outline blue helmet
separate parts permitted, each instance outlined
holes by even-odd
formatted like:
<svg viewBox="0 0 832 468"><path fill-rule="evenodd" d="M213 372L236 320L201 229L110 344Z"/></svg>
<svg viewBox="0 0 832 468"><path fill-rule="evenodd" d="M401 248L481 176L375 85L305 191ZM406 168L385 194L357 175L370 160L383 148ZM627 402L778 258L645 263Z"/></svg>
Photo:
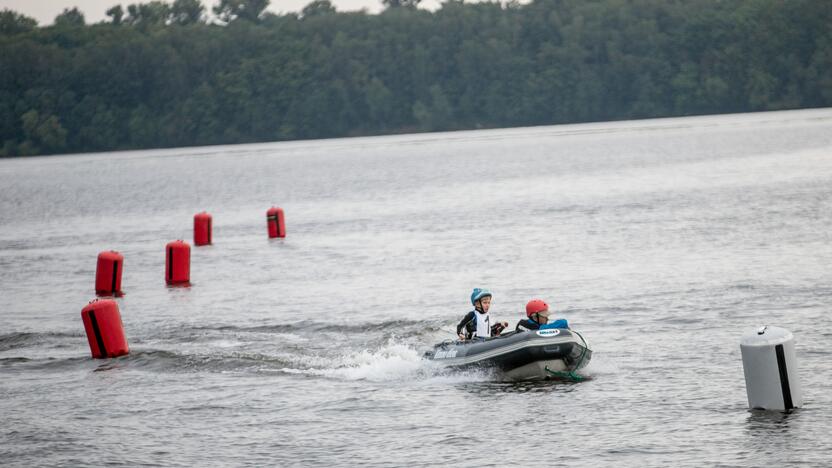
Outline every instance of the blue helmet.
<svg viewBox="0 0 832 468"><path fill-rule="evenodd" d="M471 297L471 301L472 305L475 305L476 301L486 296L491 297L492 295L488 289L474 288Z"/></svg>

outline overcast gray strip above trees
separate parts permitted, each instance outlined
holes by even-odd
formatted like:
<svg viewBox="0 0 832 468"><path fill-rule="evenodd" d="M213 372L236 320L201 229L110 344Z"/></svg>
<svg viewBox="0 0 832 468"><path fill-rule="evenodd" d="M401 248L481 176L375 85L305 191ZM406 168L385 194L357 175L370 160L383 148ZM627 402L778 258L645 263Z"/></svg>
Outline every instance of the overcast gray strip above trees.
<svg viewBox="0 0 832 468"><path fill-rule="evenodd" d="M805 0L702 1L632 0L538 0L526 5L447 1L435 13L416 8L418 1L389 0L383 13L337 12L328 0L314 0L300 14L274 15L265 11L269 0L223 0L209 12L199 0L180 0L116 6L107 10L108 22L88 25L78 10L65 10L50 27L38 27L32 19L4 9L0 16L0 155L27 155L217 144L516 126L832 106L832 9L827 1Z"/></svg>

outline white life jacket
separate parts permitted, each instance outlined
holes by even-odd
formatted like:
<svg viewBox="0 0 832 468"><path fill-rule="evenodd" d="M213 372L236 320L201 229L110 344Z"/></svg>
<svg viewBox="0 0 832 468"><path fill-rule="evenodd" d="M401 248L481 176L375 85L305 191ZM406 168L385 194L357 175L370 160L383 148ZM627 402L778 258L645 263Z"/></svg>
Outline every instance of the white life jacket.
<svg viewBox="0 0 832 468"><path fill-rule="evenodd" d="M477 337L487 338L491 336L490 317L488 313L481 313L475 309L474 313L476 322L476 330L474 336Z"/></svg>

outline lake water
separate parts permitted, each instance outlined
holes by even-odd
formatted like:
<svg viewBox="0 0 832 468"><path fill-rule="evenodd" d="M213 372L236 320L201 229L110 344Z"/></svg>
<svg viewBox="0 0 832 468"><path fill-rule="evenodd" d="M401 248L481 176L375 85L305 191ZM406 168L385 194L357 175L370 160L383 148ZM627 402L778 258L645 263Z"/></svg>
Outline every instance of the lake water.
<svg viewBox="0 0 832 468"><path fill-rule="evenodd" d="M828 466L832 461L832 305L832 109L447 133L0 160L0 464L7 466L528 466ZM584 382L508 383L484 371L452 372L420 359L434 343L454 337L454 326L470 308L468 297L474 286L493 290L492 317L516 323L527 300L539 296L589 340L595 351ZM739 343L742 334L763 324L782 326L794 334L805 407L788 415L748 410ZM113 249L124 254L123 296L118 301L132 353L117 359L91 360L79 312L93 297L97 253ZM165 243L179 238L192 242L193 215L205 209L214 216L214 246L192 248L191 288L167 288L164 279ZM265 212L273 204L285 209L288 235L284 240L267 240Z"/></svg>

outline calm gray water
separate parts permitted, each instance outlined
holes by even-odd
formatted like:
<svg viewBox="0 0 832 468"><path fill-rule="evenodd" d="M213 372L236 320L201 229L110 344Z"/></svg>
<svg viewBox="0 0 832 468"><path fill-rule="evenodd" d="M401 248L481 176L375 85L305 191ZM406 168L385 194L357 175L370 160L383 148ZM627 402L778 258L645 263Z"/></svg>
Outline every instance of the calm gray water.
<svg viewBox="0 0 832 468"><path fill-rule="evenodd" d="M0 160L0 464L10 466L437 466L828 466L832 460L832 328L832 109L420 135ZM431 344L453 337L453 326L469 309L468 296L475 286L493 289L492 315L516 323L527 300L540 296L588 338L596 351L581 383L505 383L484 372L448 372L420 360ZM794 333L805 407L789 415L748 411L739 344L742 334L763 324L785 327ZM125 255L124 296L118 300L131 349L131 355L109 360L91 360L79 313L92 298L97 253L111 248ZM214 215L214 245L192 249L192 288L166 288L164 281L164 245L174 239L192 240L192 216L203 209ZM274 204L286 209L288 238L267 240L265 211Z"/></svg>

